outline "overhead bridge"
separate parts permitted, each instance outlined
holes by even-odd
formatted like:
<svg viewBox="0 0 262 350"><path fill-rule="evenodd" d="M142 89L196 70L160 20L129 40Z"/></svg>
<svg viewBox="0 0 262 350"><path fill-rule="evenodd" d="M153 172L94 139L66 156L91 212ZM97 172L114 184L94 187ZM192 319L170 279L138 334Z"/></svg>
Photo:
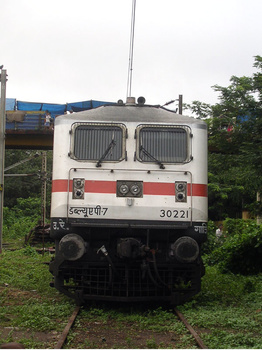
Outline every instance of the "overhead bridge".
<svg viewBox="0 0 262 350"><path fill-rule="evenodd" d="M76 112L96 108L102 105L109 104L113 104L110 102L91 100L62 104L40 103L19 101L15 99L6 99L6 118L5 149L36 149L51 150L53 147L53 123L56 116L67 113ZM45 118L47 110L52 116L50 128L45 127Z"/></svg>
<svg viewBox="0 0 262 350"><path fill-rule="evenodd" d="M49 150L53 149L53 126L52 123L49 129L45 127L45 111L6 111L6 123L5 146L6 149L38 149Z"/></svg>

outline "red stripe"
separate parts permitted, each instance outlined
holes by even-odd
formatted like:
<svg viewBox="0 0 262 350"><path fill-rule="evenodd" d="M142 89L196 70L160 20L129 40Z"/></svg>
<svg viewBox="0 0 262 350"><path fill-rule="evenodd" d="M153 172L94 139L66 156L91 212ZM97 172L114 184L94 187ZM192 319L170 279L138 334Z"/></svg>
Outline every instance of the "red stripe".
<svg viewBox="0 0 262 350"><path fill-rule="evenodd" d="M192 196L200 196L207 197L208 195L208 186L205 184L192 184ZM191 193L191 187L189 183L188 185L188 194L190 197Z"/></svg>
<svg viewBox="0 0 262 350"><path fill-rule="evenodd" d="M143 182L143 191L144 195L162 195L175 196L175 184L173 183ZM85 180L85 193L103 193L112 194L116 193L116 182L114 181ZM52 185L52 192L68 192L68 180L62 180L53 180ZM192 184L192 195L195 196L207 197L208 193L206 184ZM188 184L187 193L190 197L191 193L191 184ZM70 180L69 187L69 192L72 192L72 180Z"/></svg>
<svg viewBox="0 0 262 350"><path fill-rule="evenodd" d="M151 182L145 183L144 181L143 188L143 193L146 195L170 195L174 196L175 194L175 184L173 183L155 183Z"/></svg>
<svg viewBox="0 0 262 350"><path fill-rule="evenodd" d="M85 183L85 192L90 193L116 193L116 182L114 181L104 181L90 180L86 180Z"/></svg>
<svg viewBox="0 0 262 350"><path fill-rule="evenodd" d="M68 190L68 180L53 180L52 183L52 192L67 192ZM70 193L72 190L72 182L71 180L71 184Z"/></svg>

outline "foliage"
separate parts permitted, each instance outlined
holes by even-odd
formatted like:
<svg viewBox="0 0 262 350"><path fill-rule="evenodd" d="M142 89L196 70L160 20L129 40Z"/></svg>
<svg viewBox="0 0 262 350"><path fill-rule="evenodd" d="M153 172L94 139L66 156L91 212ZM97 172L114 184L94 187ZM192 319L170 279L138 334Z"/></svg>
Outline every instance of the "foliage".
<svg viewBox="0 0 262 350"><path fill-rule="evenodd" d="M22 239L32 228L36 226L38 222L41 217L41 198L32 198L30 197L26 199L22 198L17 198L17 202L15 206L9 210L8 206L3 208L3 238L9 242L14 239L18 238Z"/></svg>
<svg viewBox="0 0 262 350"><path fill-rule="evenodd" d="M5 176L4 197L4 205L10 208L16 205L16 198L41 197L41 180L44 174L41 173L42 169L42 160L41 151L34 151L14 149L8 150L5 151L5 168L32 157L30 161L22 163L19 165L9 170L5 171L5 174L28 174L32 176L16 176L14 182L14 177ZM52 151L47 151L47 203L50 203L51 184L52 162ZM49 212L48 208L47 212Z"/></svg>
<svg viewBox="0 0 262 350"><path fill-rule="evenodd" d="M262 286L262 276L252 276L234 275L232 272L224 273L221 272L218 266L206 266L206 273L202 280L201 292L196 296L195 296L194 300L186 304L185 308L186 307L190 308L194 305L208 305L209 303L213 305L219 303L219 304L228 305L239 302L246 296L250 295L250 293L254 292Z"/></svg>
<svg viewBox="0 0 262 350"><path fill-rule="evenodd" d="M217 228L214 222L210 220L208 222L208 230L207 228L208 233L206 242L203 244L201 254L202 252L202 255L210 254L217 246L216 237L215 233Z"/></svg>
<svg viewBox="0 0 262 350"><path fill-rule="evenodd" d="M258 226L254 221L248 220L247 221L229 219L225 221L224 230L227 237L223 244L214 249L208 257L206 257L206 262L212 265L217 264L223 272L229 271L236 274L245 274L243 275L256 274L262 272L262 225Z"/></svg>
<svg viewBox="0 0 262 350"><path fill-rule="evenodd" d="M191 110L197 117L203 119L207 122L209 135L209 217L213 220L220 220L230 217L236 218L240 217L242 209L247 209L252 211L254 215L262 212L262 204L256 202L256 194L262 192L262 104L262 57L255 56L254 66L258 71L250 77L245 76L241 77L231 76L229 87L224 87L216 85L212 88L219 93L219 103L213 105L209 105L195 100L191 105L186 105L186 108Z"/></svg>

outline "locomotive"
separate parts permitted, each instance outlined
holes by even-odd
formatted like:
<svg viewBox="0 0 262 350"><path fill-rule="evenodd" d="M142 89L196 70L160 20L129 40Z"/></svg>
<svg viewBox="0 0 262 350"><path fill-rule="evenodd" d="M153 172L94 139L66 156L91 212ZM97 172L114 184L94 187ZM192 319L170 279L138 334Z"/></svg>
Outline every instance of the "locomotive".
<svg viewBox="0 0 262 350"><path fill-rule="evenodd" d="M51 237L55 240L56 254L49 266L54 278L53 286L80 304L92 300L133 301L162 301L177 305L185 302L200 291L204 268L201 257L201 248L207 237L207 127L204 122L191 117L181 115L158 105L146 105L144 98L127 98L126 104L121 100L114 104L107 104L94 109L58 116L55 121L54 134L52 192L51 205Z"/></svg>

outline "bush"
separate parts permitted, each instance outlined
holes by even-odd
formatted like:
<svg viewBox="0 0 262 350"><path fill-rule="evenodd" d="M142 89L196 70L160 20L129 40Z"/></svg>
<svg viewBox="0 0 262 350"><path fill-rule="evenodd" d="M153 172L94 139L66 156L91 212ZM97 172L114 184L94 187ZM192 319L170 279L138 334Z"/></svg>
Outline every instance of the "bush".
<svg viewBox="0 0 262 350"><path fill-rule="evenodd" d="M223 274L220 271L217 266L207 266L205 275L202 279L201 292L193 298L195 299L187 303L188 308L190 304L199 304L207 305L207 303L214 303L219 302L228 305L242 300L244 296L254 292L259 288L261 278L254 276L247 276L235 275L231 273Z"/></svg>
<svg viewBox="0 0 262 350"><path fill-rule="evenodd" d="M235 219L227 218L224 222L224 231L226 235L226 236L230 236L238 234L240 234L248 228L250 227L254 227L255 230L257 226L254 221L255 220L251 220Z"/></svg>
<svg viewBox="0 0 262 350"><path fill-rule="evenodd" d="M209 254L217 247L216 238L215 231L216 233L216 228L217 228L214 222L210 220L209 222L208 220L208 230L207 241L203 244L202 249L202 254Z"/></svg>
<svg viewBox="0 0 262 350"><path fill-rule="evenodd" d="M22 238L29 233L32 228L36 226L38 221L41 217L41 198L26 198L28 199L19 198L17 199L17 203L12 209L5 207L3 209L3 238L8 240L18 238Z"/></svg>
<svg viewBox="0 0 262 350"><path fill-rule="evenodd" d="M241 220L233 220L231 219L226 221L224 227L226 231L227 237L223 245L218 247L212 251L210 255L205 259L208 264L212 265L217 264L221 271L225 272L229 271L238 274L248 275L262 272L262 226L258 226L254 221L248 220L247 221Z"/></svg>
<svg viewBox="0 0 262 350"><path fill-rule="evenodd" d="M27 217L35 218L39 218L41 215L41 198L34 198L30 197L25 199L23 198L17 198L17 204L12 208L18 217L29 216Z"/></svg>

